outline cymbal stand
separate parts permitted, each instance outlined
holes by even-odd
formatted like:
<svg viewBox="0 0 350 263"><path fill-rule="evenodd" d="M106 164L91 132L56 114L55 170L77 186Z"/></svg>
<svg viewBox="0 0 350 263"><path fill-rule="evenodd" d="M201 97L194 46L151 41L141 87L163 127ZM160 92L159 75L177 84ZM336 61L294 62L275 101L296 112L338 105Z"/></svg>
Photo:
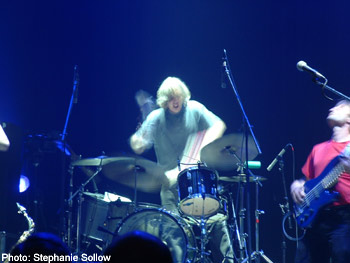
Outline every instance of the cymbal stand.
<svg viewBox="0 0 350 263"><path fill-rule="evenodd" d="M137 199L137 184L138 186L137 182L138 172L143 170L143 168L139 165L135 164L137 163L135 161L134 170L134 199L132 203L134 207L134 211L137 211L138 204Z"/></svg>
<svg viewBox="0 0 350 263"><path fill-rule="evenodd" d="M81 229L81 220L83 195L85 186L92 180L93 180L96 175L102 170L102 160L101 158L101 162L97 169L93 175L89 177L89 179L81 185L77 191L72 195L70 197L68 200L69 205L78 194L78 201L77 199L78 207L77 213L76 238L76 249L75 254L79 256L80 258L80 251L81 239L80 235Z"/></svg>
<svg viewBox="0 0 350 263"><path fill-rule="evenodd" d="M262 185L259 179L248 170L251 175L254 176L256 194L256 198L255 203L256 201L255 218L255 250L251 255L251 259L258 263L260 263L260 257L262 257L265 261L269 263L274 263L264 254L263 250L259 250L259 239L260 235L259 230L260 219L259 218L261 214L265 214L263 210L259 210L259 186L262 187Z"/></svg>
<svg viewBox="0 0 350 263"><path fill-rule="evenodd" d="M230 232L235 232L234 238L235 237L236 237L238 242L240 254L240 258L239 262L243 262L246 257L245 252L245 240L243 235L242 237L239 229L235 210L234 201L234 200L232 196L232 192L230 189L229 194L229 204L231 205L232 217L230 221L229 226ZM232 251L234 251L233 247L232 247ZM232 246L232 242L231 241L231 246ZM232 236L231 239L233 239Z"/></svg>
<svg viewBox="0 0 350 263"><path fill-rule="evenodd" d="M67 202L68 206L67 219L67 226L66 241L68 245L69 249L72 245L72 229L73 219L72 215L73 207L73 202L71 196L72 198L73 192L73 176L74 168L70 163L69 167L69 171L68 169L70 179L69 180L69 199Z"/></svg>
<svg viewBox="0 0 350 263"><path fill-rule="evenodd" d="M244 206L244 201L245 191L244 191L246 187L244 182L240 181L239 184L239 199L240 203L239 208L240 206L239 215L239 224L240 236L242 248L242 250L240 250L240 257L239 262L245 262L249 259L249 255L247 253L246 248L246 240L247 234L245 233L244 226L246 208ZM239 176L241 177L245 176L243 169L241 166Z"/></svg>
<svg viewBox="0 0 350 263"><path fill-rule="evenodd" d="M204 215L205 192L202 192L201 194L203 199L202 210L202 212L200 224L200 233L201 231L200 240L201 245L200 254L200 261L201 263L205 263L206 262L206 258L210 255L210 253L205 251L206 246L208 242L208 234L206 221ZM203 186L203 179L201 178L202 188ZM198 166L200 169L200 165L198 162Z"/></svg>
<svg viewBox="0 0 350 263"><path fill-rule="evenodd" d="M73 86L73 88L70 101L65 123L61 136L61 141L64 147L63 151L65 154L67 145L66 143L67 129L69 121L73 107L74 104L77 104L78 100L78 92L79 80L78 67L76 64L74 67ZM71 198L70 198L68 202L68 217L67 221L68 227L67 225L68 233L65 237L67 243L69 247L72 245L71 240L71 234L72 212L72 202ZM69 170L70 177L69 180L69 196L71 197L72 195L72 190L73 186L72 183L73 173L73 169L70 165ZM63 158L62 161L62 179L65 178L65 174L64 169L66 163L65 162L65 158ZM62 188L62 203L65 195L64 191ZM64 218L62 220L66 222ZM63 203L62 206L63 208Z"/></svg>
<svg viewBox="0 0 350 263"><path fill-rule="evenodd" d="M136 211L137 205L137 171L141 168L135 164L134 169L134 199L133 201L134 211Z"/></svg>

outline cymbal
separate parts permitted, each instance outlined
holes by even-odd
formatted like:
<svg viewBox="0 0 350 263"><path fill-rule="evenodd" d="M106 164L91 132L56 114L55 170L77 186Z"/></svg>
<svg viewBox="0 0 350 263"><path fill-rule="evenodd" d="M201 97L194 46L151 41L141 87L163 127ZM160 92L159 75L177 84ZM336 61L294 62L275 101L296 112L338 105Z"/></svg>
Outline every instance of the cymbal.
<svg viewBox="0 0 350 263"><path fill-rule="evenodd" d="M131 161L135 158L127 157L116 157L98 156L100 157L92 158L87 158L74 161L70 164L73 166L101 166L114 162L119 161L123 161L127 160Z"/></svg>
<svg viewBox="0 0 350 263"><path fill-rule="evenodd" d="M142 192L151 193L155 193L160 192L161 186L165 177L164 175L165 171L161 166L154 162L140 157L110 157L111 160L103 166L102 172L106 178L116 182L127 186L133 188L135 187L135 175L137 180L136 188Z"/></svg>
<svg viewBox="0 0 350 263"><path fill-rule="evenodd" d="M238 166L238 164L243 164L246 160L246 155L245 138L244 134L238 133L232 133L234 134L229 134L217 139L204 147L201 151L201 161L205 163L208 167L223 171L230 171L235 170ZM251 135L248 135L248 161L254 159L258 155L258 151Z"/></svg>
<svg viewBox="0 0 350 263"><path fill-rule="evenodd" d="M246 183L246 175L238 175L240 176L223 177L219 177L220 182L221 181L228 182L236 182L234 183L242 182ZM252 177L254 176L249 176L249 182L255 182L255 180L258 181L264 181L268 179L266 177L258 176Z"/></svg>

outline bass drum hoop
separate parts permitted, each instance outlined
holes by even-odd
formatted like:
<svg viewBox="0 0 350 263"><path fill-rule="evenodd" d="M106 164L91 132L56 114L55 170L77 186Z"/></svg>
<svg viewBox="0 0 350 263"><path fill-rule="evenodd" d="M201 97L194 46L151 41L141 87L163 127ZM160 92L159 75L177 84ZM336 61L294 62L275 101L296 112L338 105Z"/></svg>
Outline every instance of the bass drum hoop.
<svg viewBox="0 0 350 263"><path fill-rule="evenodd" d="M162 209L150 208L141 209L134 212L125 217L118 225L116 229L115 236L120 236L133 231L137 230L146 232L155 236L161 240L167 245L170 250L174 263L181 262L181 263L194 262L196 257L196 253L197 249L195 236L191 227L185 220L178 215ZM169 222L173 223L177 227L176 234L179 234L179 229L182 236L183 240L180 241L182 245L183 254L180 261L177 260L170 241L174 239L172 231L167 231L167 229L162 233L165 234L166 238L162 238L161 234L151 231L149 226L154 227L155 230L160 231L158 227L163 227ZM131 221L134 216L140 216L140 218L146 221L148 217L153 214L154 216L150 217L155 221L151 222L144 222L148 225L145 227L140 227L140 220L134 221L129 223L129 226L127 221ZM157 225L156 227L152 226L155 222ZM136 222L139 226L134 227ZM168 222L162 222L167 220L171 220ZM146 215L141 216L142 212ZM168 218L165 220L161 217ZM127 227L128 229L122 230Z"/></svg>

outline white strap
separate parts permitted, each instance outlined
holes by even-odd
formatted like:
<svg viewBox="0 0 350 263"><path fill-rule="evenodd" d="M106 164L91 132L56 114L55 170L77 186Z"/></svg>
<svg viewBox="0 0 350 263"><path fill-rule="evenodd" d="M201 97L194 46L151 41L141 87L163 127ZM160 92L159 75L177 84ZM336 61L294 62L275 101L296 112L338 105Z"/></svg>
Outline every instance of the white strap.
<svg viewBox="0 0 350 263"><path fill-rule="evenodd" d="M343 149L342 155L346 157L350 157L350 143L348 143L344 150Z"/></svg>

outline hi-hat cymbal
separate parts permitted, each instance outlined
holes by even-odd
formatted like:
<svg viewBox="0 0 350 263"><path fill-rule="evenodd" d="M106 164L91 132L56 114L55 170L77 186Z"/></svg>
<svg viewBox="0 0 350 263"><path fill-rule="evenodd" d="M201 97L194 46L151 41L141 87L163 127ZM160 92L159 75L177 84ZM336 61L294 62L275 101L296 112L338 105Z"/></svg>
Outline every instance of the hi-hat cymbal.
<svg viewBox="0 0 350 263"><path fill-rule="evenodd" d="M204 147L201 151L201 161L205 163L208 167L223 171L230 171L235 170L238 166L246 161L246 151L245 142L246 142L244 134L236 133L232 133L224 136L212 142ZM254 159L258 155L258 151L254 142L252 136L248 135L248 161Z"/></svg>
<svg viewBox="0 0 350 263"><path fill-rule="evenodd" d="M234 182L236 183L241 182L245 183L246 181L246 175L239 175L239 176L221 177L219 177L220 182L221 181L228 182ZM249 176L249 182L262 181L268 180L267 179L266 177L258 176L252 177L254 176Z"/></svg>
<svg viewBox="0 0 350 263"><path fill-rule="evenodd" d="M161 186L165 178L164 174L165 170L161 166L154 162L140 157L110 157L111 161L107 164L104 165L102 171L105 177L111 180L116 182L127 186L133 188L135 187L135 175L136 177L136 188L141 191L148 193L155 193L160 192Z"/></svg>

